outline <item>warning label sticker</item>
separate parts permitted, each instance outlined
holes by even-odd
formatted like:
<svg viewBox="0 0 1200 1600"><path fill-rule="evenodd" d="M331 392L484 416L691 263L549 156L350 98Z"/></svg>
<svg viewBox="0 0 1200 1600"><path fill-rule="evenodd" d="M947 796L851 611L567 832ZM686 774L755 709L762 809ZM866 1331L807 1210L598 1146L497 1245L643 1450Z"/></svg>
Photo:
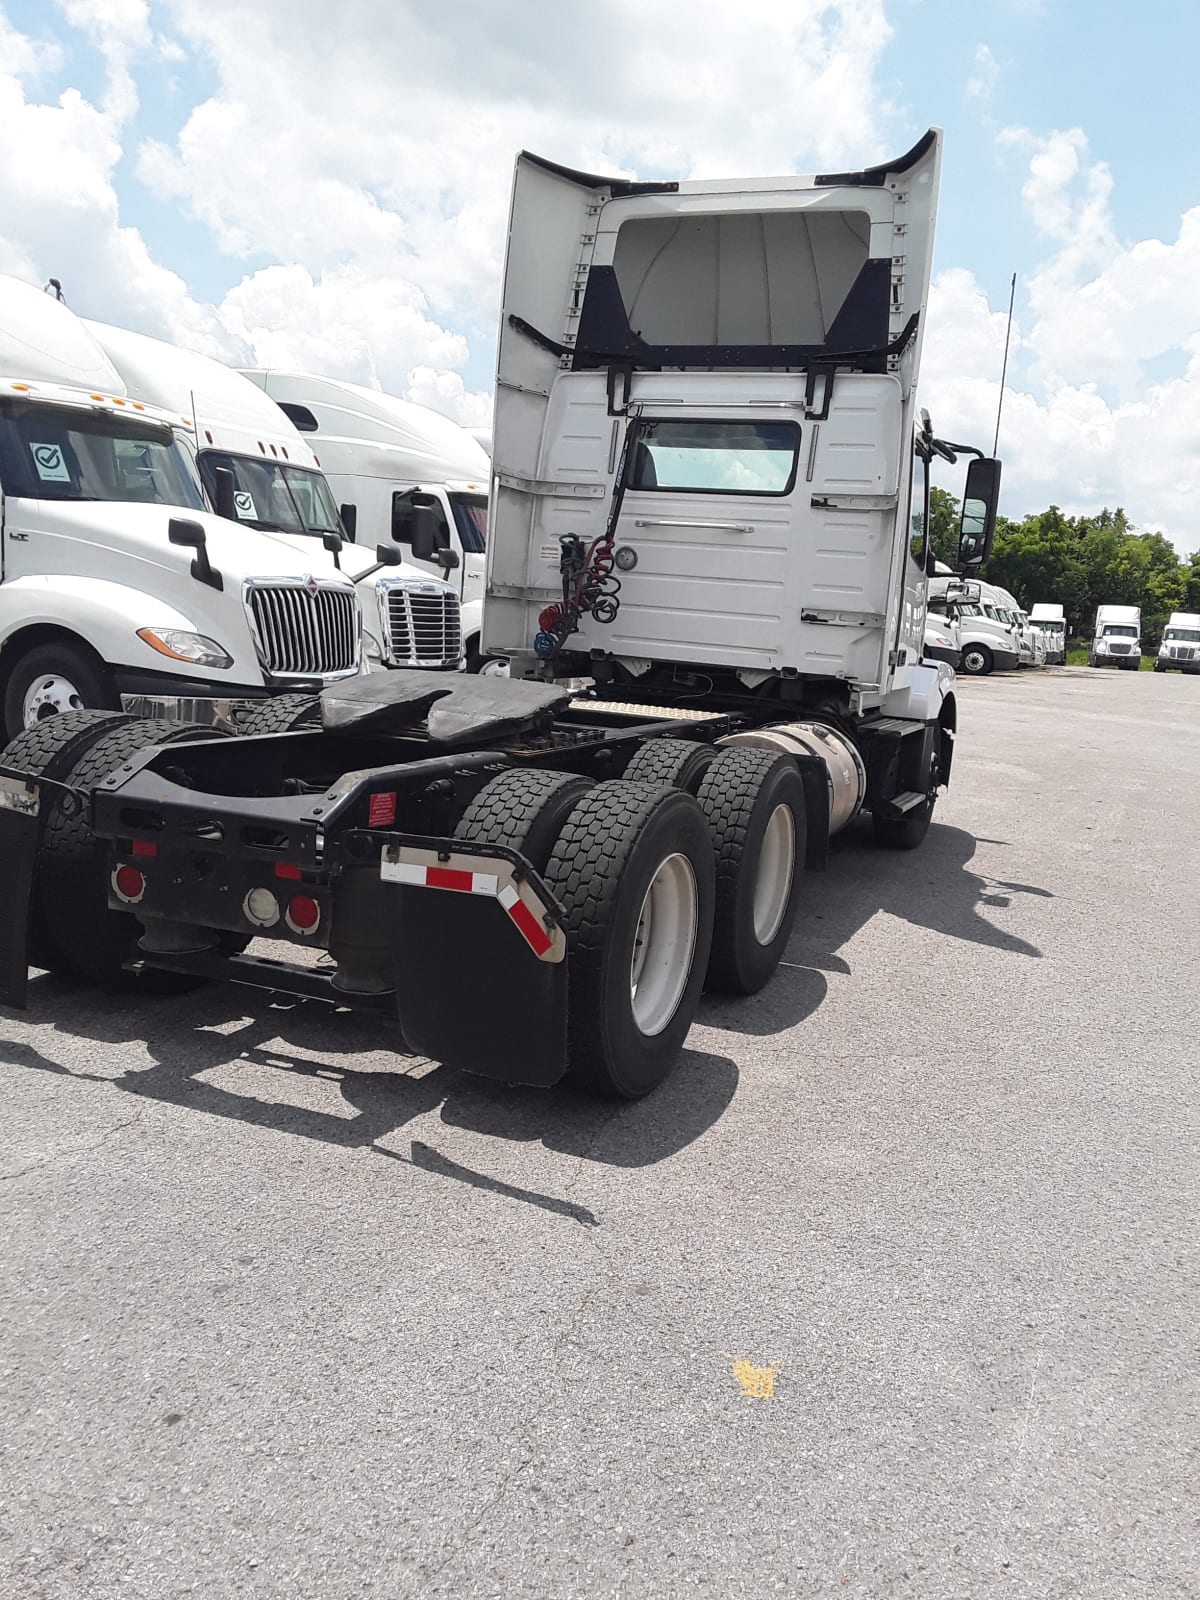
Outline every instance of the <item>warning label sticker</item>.
<svg viewBox="0 0 1200 1600"><path fill-rule="evenodd" d="M542 544L540 548L540 558L543 563L551 564L556 567L559 565L561 551L559 545L556 541Z"/></svg>
<svg viewBox="0 0 1200 1600"><path fill-rule="evenodd" d="M60 446L55 444L31 442L29 447L39 476L44 482L71 482L71 477Z"/></svg>

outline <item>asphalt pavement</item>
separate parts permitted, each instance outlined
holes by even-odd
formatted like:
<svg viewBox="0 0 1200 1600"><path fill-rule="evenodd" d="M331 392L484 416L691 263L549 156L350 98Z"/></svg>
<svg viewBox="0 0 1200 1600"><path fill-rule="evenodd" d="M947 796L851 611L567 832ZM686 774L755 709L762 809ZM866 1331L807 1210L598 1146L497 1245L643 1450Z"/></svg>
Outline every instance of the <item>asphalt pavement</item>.
<svg viewBox="0 0 1200 1600"><path fill-rule="evenodd" d="M1169 1600L1200 1595L1197 1019L1200 680L1067 669L963 683L955 780L922 851L891 855L856 832L812 880L785 968L756 1000L705 1003L684 1064L662 1091L632 1107L492 1085L403 1056L387 1024L217 989L136 1004L36 977L27 1014L0 1012L0 1596L32 1600L406 1596L761 1596ZM471 970L455 974L461 1003L471 1004Z"/></svg>

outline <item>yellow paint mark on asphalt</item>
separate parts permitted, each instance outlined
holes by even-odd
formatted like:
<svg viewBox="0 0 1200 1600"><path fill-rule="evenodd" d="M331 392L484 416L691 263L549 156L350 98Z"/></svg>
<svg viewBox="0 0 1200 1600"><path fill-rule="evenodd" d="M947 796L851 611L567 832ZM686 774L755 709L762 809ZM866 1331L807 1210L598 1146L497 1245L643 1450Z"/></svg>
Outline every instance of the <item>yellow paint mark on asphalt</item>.
<svg viewBox="0 0 1200 1600"><path fill-rule="evenodd" d="M744 1395L752 1398L763 1399L773 1398L775 1379L778 1369L776 1365L757 1366L744 1358L731 1358L732 1372Z"/></svg>

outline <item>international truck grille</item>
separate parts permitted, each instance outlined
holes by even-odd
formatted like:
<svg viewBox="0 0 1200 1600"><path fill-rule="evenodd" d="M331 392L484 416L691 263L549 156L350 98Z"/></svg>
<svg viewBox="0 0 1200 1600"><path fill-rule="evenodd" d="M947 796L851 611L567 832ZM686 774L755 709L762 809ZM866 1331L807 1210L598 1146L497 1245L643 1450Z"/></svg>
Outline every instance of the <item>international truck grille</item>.
<svg viewBox="0 0 1200 1600"><path fill-rule="evenodd" d="M459 601L455 593L438 590L427 591L397 586L387 589L384 612L387 636L385 643L389 661L399 666L430 667L454 666L462 654L462 636Z"/></svg>
<svg viewBox="0 0 1200 1600"><path fill-rule="evenodd" d="M1173 659L1190 661L1196 658L1197 652L1194 647L1172 647L1170 653Z"/></svg>
<svg viewBox="0 0 1200 1600"><path fill-rule="evenodd" d="M251 585L249 603L257 635L260 657L265 670L275 676L317 677L352 672L357 667L359 623L356 595L346 589L313 583Z"/></svg>
<svg viewBox="0 0 1200 1600"><path fill-rule="evenodd" d="M1111 652L1115 654L1129 654L1131 648L1129 644L1111 643L1109 647Z"/></svg>

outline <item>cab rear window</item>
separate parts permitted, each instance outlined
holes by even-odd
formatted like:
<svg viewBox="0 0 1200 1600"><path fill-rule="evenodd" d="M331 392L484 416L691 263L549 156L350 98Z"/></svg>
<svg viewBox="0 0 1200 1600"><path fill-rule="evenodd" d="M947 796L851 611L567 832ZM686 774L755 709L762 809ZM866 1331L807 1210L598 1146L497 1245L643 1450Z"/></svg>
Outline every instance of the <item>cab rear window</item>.
<svg viewBox="0 0 1200 1600"><path fill-rule="evenodd" d="M801 431L798 423L706 420L648 421L639 429L628 487L637 490L746 495L785 495L792 490L796 477Z"/></svg>

